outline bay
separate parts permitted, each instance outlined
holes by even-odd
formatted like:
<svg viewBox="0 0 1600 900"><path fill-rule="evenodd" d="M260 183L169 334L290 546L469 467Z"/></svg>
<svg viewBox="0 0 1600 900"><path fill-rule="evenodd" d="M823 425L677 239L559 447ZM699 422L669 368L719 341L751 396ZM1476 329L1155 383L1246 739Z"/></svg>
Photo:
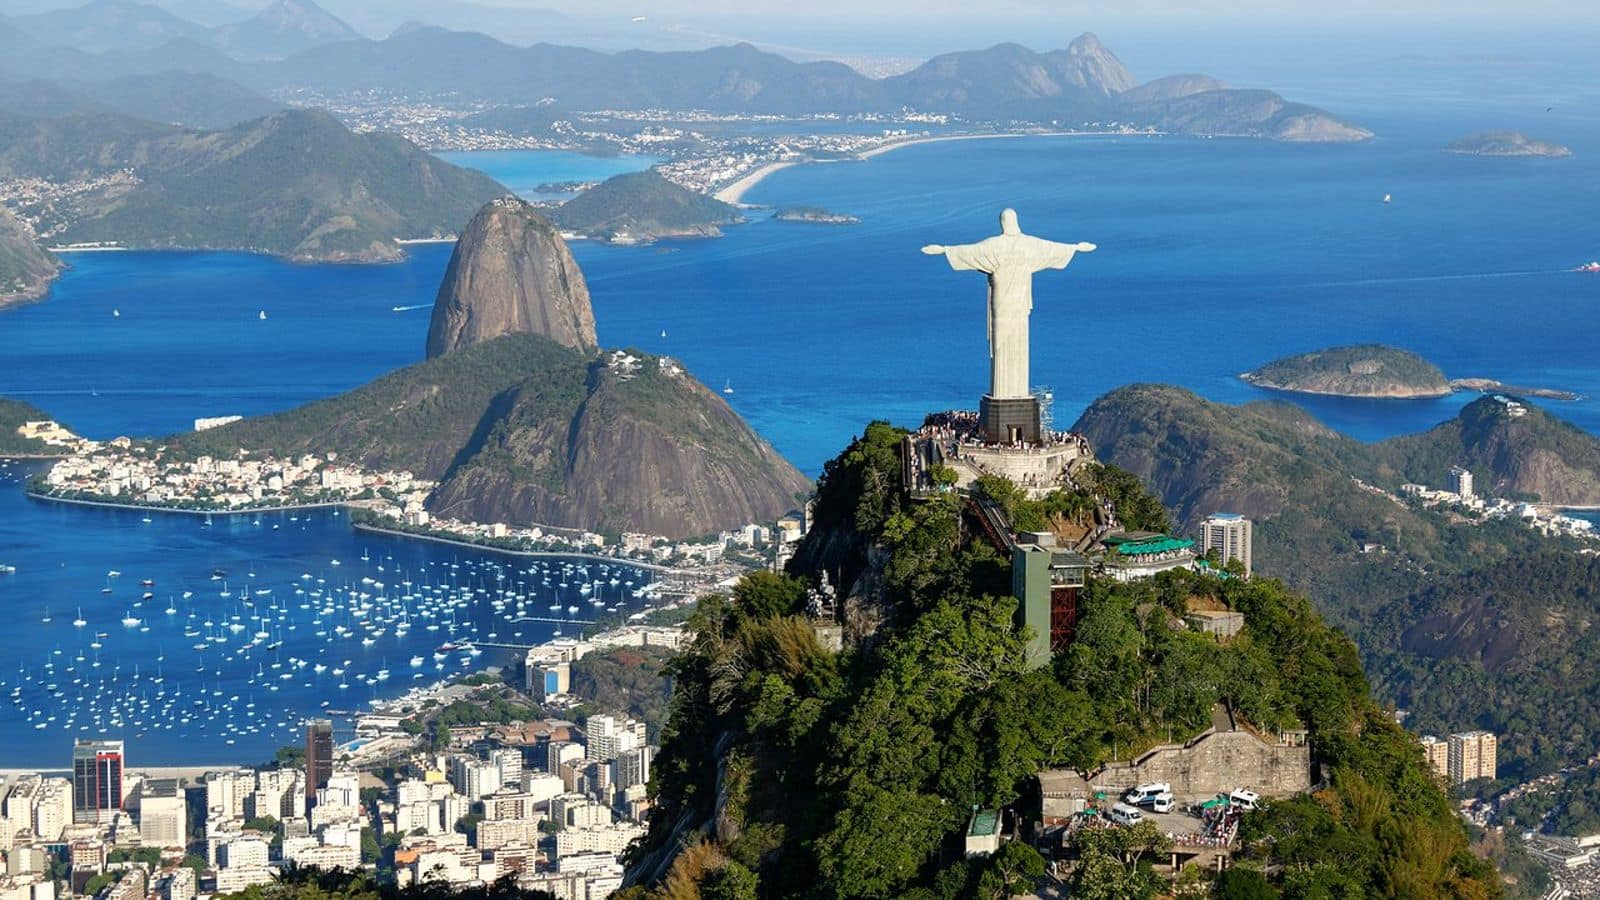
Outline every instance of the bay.
<svg viewBox="0 0 1600 900"><path fill-rule="evenodd" d="M19 484L42 463L0 462L0 555L17 571L0 576L0 608L6 612L9 638L0 662L0 767L63 767L69 762L72 738L103 735L127 741L129 766L262 763L279 747L300 742L304 718L366 709L369 702L492 664L515 668L519 655L499 645L527 645L577 631L612 606L620 615L642 608L634 594L650 577L635 568L575 559L532 559L352 530L342 514L329 509L215 517L69 505L28 499Z"/></svg>
<svg viewBox="0 0 1600 900"><path fill-rule="evenodd" d="M1238 373L1285 354L1356 341L1386 341L1423 353L1451 374L1578 390L1584 400L1543 405L1590 432L1600 431L1599 280L1569 270L1600 253L1591 211L1600 206L1600 129L1591 118L1565 117L1551 137L1575 147L1571 160L1491 160L1443 155L1438 148L1465 130L1462 120L1378 119L1380 140L1357 146L1304 146L1162 137L1066 137L927 143L859 162L791 167L768 178L745 197L768 207L809 203L862 217L857 227L775 222L759 210L721 239L622 248L577 241L573 248L590 282L602 343L673 355L712 387L732 386L728 400L802 469L812 474L872 417L914 426L926 410L974 405L987 377L982 280L918 253L921 244L970 242L994 232L1000 207L1017 207L1025 230L1055 239L1096 241L1100 249L1036 280L1034 379L1055 389L1055 420L1064 427L1099 394L1131 381L1173 382L1225 402L1273 399L1299 403L1333 426L1367 441L1427 427L1449 417L1469 396L1410 403L1269 395L1237 380ZM197 416L272 412L347 389L421 357L428 310L451 248L417 244L405 262L386 266L296 266L246 254L79 254L49 300L0 314L0 394L23 397L92 437L182 431ZM329 513L201 525L192 518L64 507L24 499L15 473L0 482L0 558L20 571L0 579L0 607L15 613L22 638L0 653L0 695L30 684L0 718L28 736L0 750L0 764L60 763L82 718L36 728L44 663L85 646L70 621L84 605L87 633L106 632L99 668L146 679L152 666L187 692L224 690L219 715L259 726L230 746L213 723L172 732L107 729L128 738L133 763L254 761L293 737L293 723L323 703L393 695L410 679L413 654L433 673L432 642L394 641L348 657L364 678L388 667L390 679L355 689L294 679L292 692L260 690L248 680L276 660L313 659L314 641L251 656L217 676L171 666L196 643L159 630L130 580L150 577L162 611L174 590L208 598L214 613L236 614L217 598L211 570L257 571L249 586L292 598L304 575L359 584L372 570L341 571L365 551L412 573L481 561L432 546L359 537ZM468 160L515 187L564 178L538 175L538 156L475 155ZM476 602L460 612L479 634L502 627ZM122 689L136 699L157 689Z"/></svg>

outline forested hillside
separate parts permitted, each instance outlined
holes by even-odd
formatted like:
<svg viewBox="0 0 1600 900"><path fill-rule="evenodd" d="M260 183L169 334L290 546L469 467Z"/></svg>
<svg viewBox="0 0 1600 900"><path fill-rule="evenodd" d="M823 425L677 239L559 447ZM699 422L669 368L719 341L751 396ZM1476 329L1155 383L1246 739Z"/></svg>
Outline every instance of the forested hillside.
<svg viewBox="0 0 1600 900"><path fill-rule="evenodd" d="M1033 774L1051 765L1085 766L1206 727L1213 704L1224 703L1264 729L1304 726L1329 781L1316 796L1274 804L1252 821L1247 854L1269 863L1275 884L1292 896L1493 896L1494 872L1468 852L1464 833L1414 743L1371 699L1352 643L1323 622L1306 600L1272 580L1249 581L1180 574L1132 585L1092 581L1075 642L1043 669L1029 670L1009 594L1008 564L969 529L958 494L914 503L897 490L899 431L879 422L825 468L813 529L787 575L748 575L728 598L708 597L691 623L695 643L671 664L676 687L653 788L657 802L647 843L633 858L631 898L703 896L882 898L995 897L1028 890L1044 868L1036 853L1015 840L992 858L968 860L947 851L973 806L1024 806ZM803 612L808 591L825 573L860 603L883 607L877 632L837 653L824 649ZM1081 846L1075 896L1148 898L1161 888L1149 871L1096 844ZM1168 624L1196 596L1245 613L1245 633L1230 645Z"/></svg>

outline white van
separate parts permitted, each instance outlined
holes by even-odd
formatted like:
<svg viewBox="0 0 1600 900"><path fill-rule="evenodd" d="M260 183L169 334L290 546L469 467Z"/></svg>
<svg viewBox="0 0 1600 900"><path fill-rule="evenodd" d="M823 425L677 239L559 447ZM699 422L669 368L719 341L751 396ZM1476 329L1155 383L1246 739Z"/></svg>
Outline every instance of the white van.
<svg viewBox="0 0 1600 900"><path fill-rule="evenodd" d="M1161 793L1148 798L1139 805L1146 806L1154 812L1159 813L1168 813L1172 811L1175 805L1174 796L1170 793Z"/></svg>
<svg viewBox="0 0 1600 900"><path fill-rule="evenodd" d="M1171 795L1171 788L1170 783L1152 782L1140 784L1127 790L1123 796L1123 801L1128 804L1139 805L1157 796L1165 794Z"/></svg>
<svg viewBox="0 0 1600 900"><path fill-rule="evenodd" d="M1143 820L1143 814L1138 808L1124 803L1117 803L1112 808L1109 817L1112 822L1124 826L1133 826Z"/></svg>
<svg viewBox="0 0 1600 900"><path fill-rule="evenodd" d="M1241 788L1233 791L1229 796L1229 801L1233 805L1246 810L1256 810L1261 797L1255 792Z"/></svg>

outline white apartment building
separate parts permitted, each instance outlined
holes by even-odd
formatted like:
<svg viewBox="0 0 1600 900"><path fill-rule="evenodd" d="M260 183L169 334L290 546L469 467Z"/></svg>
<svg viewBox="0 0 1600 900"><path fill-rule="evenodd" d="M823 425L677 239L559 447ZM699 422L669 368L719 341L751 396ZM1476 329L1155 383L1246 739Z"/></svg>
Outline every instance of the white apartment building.
<svg viewBox="0 0 1600 900"><path fill-rule="evenodd" d="M142 785L140 794L139 829L142 844L147 847L168 848L181 848L187 845L187 804L184 791L180 788L176 779L151 779Z"/></svg>
<svg viewBox="0 0 1600 900"><path fill-rule="evenodd" d="M1497 740L1495 735L1487 731L1477 730L1450 735L1448 746L1448 776L1451 783L1458 784L1480 778L1495 778L1497 769Z"/></svg>
<svg viewBox="0 0 1600 900"><path fill-rule="evenodd" d="M608 826L564 829L556 834L556 857L560 858L587 853L621 854L631 842L645 834L646 828L642 825L631 823L619 823Z"/></svg>
<svg viewBox="0 0 1600 900"><path fill-rule="evenodd" d="M1252 571L1252 534L1253 528L1251 520L1235 513L1214 513L1202 522L1199 552L1203 555L1211 550L1216 549L1222 561L1237 560L1243 564L1247 577Z"/></svg>

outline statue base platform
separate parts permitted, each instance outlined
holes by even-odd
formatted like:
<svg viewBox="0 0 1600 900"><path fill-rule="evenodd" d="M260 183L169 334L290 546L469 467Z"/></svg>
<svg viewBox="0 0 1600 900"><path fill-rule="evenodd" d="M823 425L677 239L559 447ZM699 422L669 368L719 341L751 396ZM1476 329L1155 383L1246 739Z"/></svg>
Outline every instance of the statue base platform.
<svg viewBox="0 0 1600 900"><path fill-rule="evenodd" d="M987 441L996 444L1036 444L1040 442L1042 429L1039 401L1035 397L1015 398L997 398L986 395L980 401L979 420L980 428Z"/></svg>

